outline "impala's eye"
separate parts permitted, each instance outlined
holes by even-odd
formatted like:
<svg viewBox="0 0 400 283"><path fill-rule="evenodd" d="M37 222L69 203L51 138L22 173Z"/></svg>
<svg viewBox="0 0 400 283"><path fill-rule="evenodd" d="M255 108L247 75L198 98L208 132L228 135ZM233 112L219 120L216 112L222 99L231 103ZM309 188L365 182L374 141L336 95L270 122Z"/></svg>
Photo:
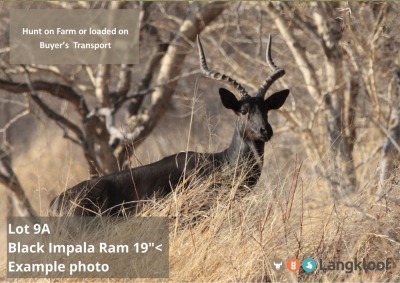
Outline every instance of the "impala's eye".
<svg viewBox="0 0 400 283"><path fill-rule="evenodd" d="M240 108L240 113L243 115L245 115L249 113L249 105L246 104L244 105Z"/></svg>

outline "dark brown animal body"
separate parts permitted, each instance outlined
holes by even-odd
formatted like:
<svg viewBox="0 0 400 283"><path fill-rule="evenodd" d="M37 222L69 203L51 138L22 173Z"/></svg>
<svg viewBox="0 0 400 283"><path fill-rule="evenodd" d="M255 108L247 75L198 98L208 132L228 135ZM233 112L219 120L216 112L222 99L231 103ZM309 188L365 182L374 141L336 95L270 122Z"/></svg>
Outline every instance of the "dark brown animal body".
<svg viewBox="0 0 400 283"><path fill-rule="evenodd" d="M289 93L289 89L277 92L265 99L265 94L271 85L279 78L283 76L285 72L274 64L271 57L271 37L269 41L267 51L267 61L273 72L264 82L254 96L248 95L244 88L234 80L227 76L208 69L200 40L198 37L199 54L202 74L206 77L224 82L234 87L237 95L222 87L219 92L222 103L227 108L233 110L238 117L231 143L228 148L221 152L211 153L183 152L169 156L155 163L84 181L67 190L53 200L50 205L50 215L64 215L68 214L89 216L102 215L115 215L121 212L121 208L129 210L134 207L137 202L151 198L155 195L164 197L180 184L186 183L189 178L206 176L220 170L223 166L234 169L245 163L249 168L245 172L242 185L253 187L257 182L262 171L265 142L269 141L274 133L268 121L268 111L280 108L284 103Z"/></svg>

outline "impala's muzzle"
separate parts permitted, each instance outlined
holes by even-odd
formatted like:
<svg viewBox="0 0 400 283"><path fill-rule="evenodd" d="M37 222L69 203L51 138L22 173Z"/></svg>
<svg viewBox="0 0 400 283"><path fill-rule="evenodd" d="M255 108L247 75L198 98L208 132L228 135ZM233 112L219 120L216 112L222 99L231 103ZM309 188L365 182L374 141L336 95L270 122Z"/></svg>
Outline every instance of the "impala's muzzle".
<svg viewBox="0 0 400 283"><path fill-rule="evenodd" d="M266 127L261 127L260 132L261 139L266 142L270 140L271 139L273 135L273 131L271 126L269 125L264 126Z"/></svg>

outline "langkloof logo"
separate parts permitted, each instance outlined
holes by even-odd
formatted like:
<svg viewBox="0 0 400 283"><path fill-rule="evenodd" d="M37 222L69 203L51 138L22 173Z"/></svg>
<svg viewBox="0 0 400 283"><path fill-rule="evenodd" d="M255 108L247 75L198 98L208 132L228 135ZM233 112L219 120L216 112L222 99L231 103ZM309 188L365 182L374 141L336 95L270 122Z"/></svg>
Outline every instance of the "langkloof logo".
<svg viewBox="0 0 400 283"><path fill-rule="evenodd" d="M319 263L317 265L317 261L312 258L306 258L302 261L300 265L300 261L296 258L291 258L286 261L286 269L292 272L298 272L301 266L304 271L308 273L312 272L316 270L318 265L320 271L344 271L347 273L351 273L358 270L366 272L371 271L386 271L391 269L393 264L392 258L388 258L384 261L367 261L364 257L361 261L354 257L354 260L348 261L324 261L323 259L319 259ZM272 262L272 269L276 271L283 271L285 268L281 259L275 258Z"/></svg>
<svg viewBox="0 0 400 283"><path fill-rule="evenodd" d="M353 271L362 270L366 272L371 271L382 271L391 269L392 258L387 258L385 262L383 261L368 261L364 258L360 261L355 257L354 260L345 262L341 261L334 261L324 262L321 258L319 261L319 270L323 271L330 270L341 271L346 270L345 273L352 273Z"/></svg>

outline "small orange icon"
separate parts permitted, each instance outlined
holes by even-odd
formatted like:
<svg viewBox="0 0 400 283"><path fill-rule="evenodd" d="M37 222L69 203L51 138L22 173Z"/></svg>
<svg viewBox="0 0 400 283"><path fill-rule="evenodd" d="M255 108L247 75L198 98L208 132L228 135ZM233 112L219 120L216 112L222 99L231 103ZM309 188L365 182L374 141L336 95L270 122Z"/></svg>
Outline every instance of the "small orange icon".
<svg viewBox="0 0 400 283"><path fill-rule="evenodd" d="M300 261L296 258L291 258L287 260L286 265L287 269L292 272L296 272L299 271L300 267Z"/></svg>

